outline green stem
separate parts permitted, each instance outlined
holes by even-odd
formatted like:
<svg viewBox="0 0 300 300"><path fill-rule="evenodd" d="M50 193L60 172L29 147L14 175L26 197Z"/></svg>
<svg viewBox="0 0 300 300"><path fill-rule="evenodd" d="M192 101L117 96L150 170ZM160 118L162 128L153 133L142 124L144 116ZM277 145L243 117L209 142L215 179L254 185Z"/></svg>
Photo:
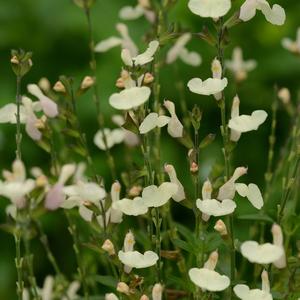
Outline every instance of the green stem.
<svg viewBox="0 0 300 300"><path fill-rule="evenodd" d="M17 277L18 277L16 285L17 285L17 290L18 300L22 300L24 287L23 276L23 258L21 255L21 234L18 228L17 231L14 235L15 242L16 254L15 262L17 273Z"/></svg>
<svg viewBox="0 0 300 300"><path fill-rule="evenodd" d="M85 268L83 263L83 259L80 252L80 245L76 224L73 222L69 212L64 211L67 218L69 224L68 228L73 240L73 248L75 253L78 269L78 273L81 284L82 283L84 294L84 299L87 300L89 299L89 294L88 285L86 281L86 275Z"/></svg>
<svg viewBox="0 0 300 300"><path fill-rule="evenodd" d="M28 238L26 238L28 237L24 238L25 251L26 255L26 264L28 268L28 272L29 274L28 279L31 287L31 291L33 296L33 300L42 300L41 297L38 292L38 289L35 276L34 274L33 263L33 255L31 252L30 246L30 242Z"/></svg>
<svg viewBox="0 0 300 300"><path fill-rule="evenodd" d="M98 86L96 70L97 70L97 63L94 50L94 45L95 45L93 37L93 29L91 20L90 11L89 7L85 6L85 13L88 25L89 38L90 60L91 58L90 64L90 68L92 72L95 82L93 86L93 97L96 108L97 118L98 124L101 131L102 131L103 139L105 147L105 151L107 158L107 160L113 180L117 180L116 168L114 159L110 152L110 151L107 145L107 141L106 136L104 133L104 118L100 108L100 99Z"/></svg>
<svg viewBox="0 0 300 300"><path fill-rule="evenodd" d="M222 92L222 97L219 101L219 105L221 113L221 121L222 125L221 128L221 132L223 140L223 150L225 166L225 182L230 178L230 163L229 142L230 142L229 137L229 133L227 124L226 119L226 105L225 96ZM232 283L235 279L236 259L235 255L234 234L234 224L233 215L229 215L227 218L227 223L229 226L229 230L228 234L230 238L230 249L231 271L231 281ZM222 45L223 41L224 33L223 19L220 17L219 24L218 38L217 49L217 55L223 70L224 68L224 50ZM232 288L230 288L230 298L233 298Z"/></svg>
<svg viewBox="0 0 300 300"><path fill-rule="evenodd" d="M21 100L21 82L22 78L21 76L17 76L17 80L16 101L17 108L16 119L17 125L16 140L16 144L17 148L16 151L16 155L17 159L21 160L21 142L22 138L21 129L20 112Z"/></svg>

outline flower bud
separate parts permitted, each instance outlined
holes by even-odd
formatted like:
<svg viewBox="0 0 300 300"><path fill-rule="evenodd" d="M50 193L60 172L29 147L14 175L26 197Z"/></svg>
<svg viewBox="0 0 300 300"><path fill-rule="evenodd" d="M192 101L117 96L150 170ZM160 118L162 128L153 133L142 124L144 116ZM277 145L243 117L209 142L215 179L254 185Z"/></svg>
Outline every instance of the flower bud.
<svg viewBox="0 0 300 300"><path fill-rule="evenodd" d="M35 127L38 129L43 129L45 128L46 120L47 122L47 118L45 115L43 116L39 119L37 119L35 123Z"/></svg>
<svg viewBox="0 0 300 300"><path fill-rule="evenodd" d="M152 290L152 299L155 300L160 300L162 299L163 287L160 283L156 283L158 284L155 284Z"/></svg>
<svg viewBox="0 0 300 300"><path fill-rule="evenodd" d="M131 189L129 191L129 196L131 197L135 197L139 196L142 190L142 187L140 186L134 185L136 186L131 187Z"/></svg>
<svg viewBox="0 0 300 300"><path fill-rule="evenodd" d="M13 56L10 61L12 64L19 64L19 60L18 60L17 56Z"/></svg>
<svg viewBox="0 0 300 300"><path fill-rule="evenodd" d="M141 296L140 300L150 300L148 296L144 294L144 295Z"/></svg>
<svg viewBox="0 0 300 300"><path fill-rule="evenodd" d="M117 88L121 88L119 89L125 88L125 86L124 81L121 77L117 79L116 84L115 84Z"/></svg>
<svg viewBox="0 0 300 300"><path fill-rule="evenodd" d="M118 300L118 297L113 293L108 293L110 294L105 294L105 300Z"/></svg>
<svg viewBox="0 0 300 300"><path fill-rule="evenodd" d="M81 87L79 87L83 90L87 89L91 87L95 84L95 82L94 78L93 78L90 76L85 76L81 83Z"/></svg>
<svg viewBox="0 0 300 300"><path fill-rule="evenodd" d="M42 90L42 91L47 92L51 89L51 85L49 81L46 77L43 77L39 80L38 85Z"/></svg>
<svg viewBox="0 0 300 300"><path fill-rule="evenodd" d="M218 260L218 258L219 256L217 251L213 251L210 255L207 261L205 262L204 267L205 268L210 270L214 270L217 264Z"/></svg>
<svg viewBox="0 0 300 300"><path fill-rule="evenodd" d="M36 179L36 186L39 187L43 187L47 185L48 181L47 177L46 176L42 174L43 175L38 176Z"/></svg>
<svg viewBox="0 0 300 300"><path fill-rule="evenodd" d="M53 89L55 91L61 93L65 93L66 91L65 87L62 83L61 81L57 81L54 86Z"/></svg>
<svg viewBox="0 0 300 300"><path fill-rule="evenodd" d="M221 236L227 236L228 233L227 230L225 223L220 219L215 223L214 229L218 232L219 232Z"/></svg>
<svg viewBox="0 0 300 300"><path fill-rule="evenodd" d="M264 269L261 275L262 283L262 290L267 293L270 293L270 284L268 274L269 273L265 270Z"/></svg>
<svg viewBox="0 0 300 300"><path fill-rule="evenodd" d="M149 9L151 6L149 0L138 0L139 5L145 9Z"/></svg>
<svg viewBox="0 0 300 300"><path fill-rule="evenodd" d="M222 77L222 66L220 62L217 58L215 58L212 63L211 69L213 76L213 78L217 79L221 79Z"/></svg>
<svg viewBox="0 0 300 300"><path fill-rule="evenodd" d="M117 291L124 294L129 295L130 291L130 289L128 285L124 282L119 282L117 286Z"/></svg>
<svg viewBox="0 0 300 300"><path fill-rule="evenodd" d="M135 242L135 239L133 234L130 230L126 235L124 241L124 250L125 252L132 251L133 251L134 246Z"/></svg>
<svg viewBox="0 0 300 300"><path fill-rule="evenodd" d="M144 76L143 83L145 84L149 84L153 82L154 81L154 77L151 73L147 72Z"/></svg>
<svg viewBox="0 0 300 300"><path fill-rule="evenodd" d="M193 162L192 162L190 166L190 172L194 174L198 172L199 168L197 163Z"/></svg>
<svg viewBox="0 0 300 300"><path fill-rule="evenodd" d="M115 255L115 249L113 244L108 238L103 244L101 248L111 256Z"/></svg>
<svg viewBox="0 0 300 300"><path fill-rule="evenodd" d="M290 103L291 97L291 95L289 89L285 88L281 88L278 92L278 98L283 102L281 103L286 104Z"/></svg>
<svg viewBox="0 0 300 300"><path fill-rule="evenodd" d="M17 50L12 50L11 53L11 58L10 60L12 69L16 76L20 76L21 77L25 75L25 74L29 72L33 64L31 59L32 55L32 53L30 52L25 52L24 50L20 50L16 51Z"/></svg>

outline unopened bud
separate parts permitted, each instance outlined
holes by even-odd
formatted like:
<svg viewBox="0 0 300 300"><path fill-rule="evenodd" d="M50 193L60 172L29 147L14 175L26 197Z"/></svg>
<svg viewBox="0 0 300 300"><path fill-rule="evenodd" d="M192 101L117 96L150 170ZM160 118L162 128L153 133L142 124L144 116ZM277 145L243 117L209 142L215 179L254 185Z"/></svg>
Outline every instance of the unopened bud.
<svg viewBox="0 0 300 300"><path fill-rule="evenodd" d="M141 300L150 300L148 296L146 295L142 295L140 299Z"/></svg>
<svg viewBox="0 0 300 300"><path fill-rule="evenodd" d="M61 93L65 93L66 91L65 87L62 83L61 81L57 81L54 86L53 89L55 91Z"/></svg>
<svg viewBox="0 0 300 300"><path fill-rule="evenodd" d="M285 88L281 88L278 92L278 98L283 102L281 103L286 104L290 103L291 95L289 89Z"/></svg>
<svg viewBox="0 0 300 300"><path fill-rule="evenodd" d="M36 128L39 129L44 129L45 127L45 123L46 125L47 118L46 116L42 116L41 118L36 120L35 125Z"/></svg>
<svg viewBox="0 0 300 300"><path fill-rule="evenodd" d="M270 293L270 284L268 274L269 273L265 270L264 269L261 275L262 283L262 290L267 293Z"/></svg>
<svg viewBox="0 0 300 300"><path fill-rule="evenodd" d="M41 175L37 177L36 180L36 186L39 187L43 187L47 185L48 181L47 177L45 175Z"/></svg>
<svg viewBox="0 0 300 300"><path fill-rule="evenodd" d="M204 267L205 268L210 270L214 270L217 264L218 260L218 258L219 256L217 251L213 251L210 255L207 261L205 262Z"/></svg>
<svg viewBox="0 0 300 300"><path fill-rule="evenodd" d="M117 291L124 294L129 295L130 291L130 289L128 285L124 282L119 282L117 286Z"/></svg>
<svg viewBox="0 0 300 300"><path fill-rule="evenodd" d="M19 60L18 60L17 56L13 56L10 61L12 64L19 64Z"/></svg>
<svg viewBox="0 0 300 300"><path fill-rule="evenodd" d="M132 251L133 251L133 248L135 243L135 239L133 234L130 230L126 235L124 241L124 250L125 252Z"/></svg>
<svg viewBox="0 0 300 300"><path fill-rule="evenodd" d="M51 85L48 79L44 77L43 77L39 80L38 85L44 92L48 92L50 90L51 86Z"/></svg>
<svg viewBox="0 0 300 300"><path fill-rule="evenodd" d="M197 173L199 169L198 164L194 162L192 162L190 168L190 172L193 173Z"/></svg>
<svg viewBox="0 0 300 300"><path fill-rule="evenodd" d="M110 294L105 294L105 300L118 300L119 298L113 293L108 293Z"/></svg>
<svg viewBox="0 0 300 300"><path fill-rule="evenodd" d="M213 76L213 78L217 79L221 79L222 77L222 66L220 62L217 58L215 58L212 63L211 69Z"/></svg>
<svg viewBox="0 0 300 300"><path fill-rule="evenodd" d="M149 9L151 6L149 0L138 0L139 5L145 9Z"/></svg>
<svg viewBox="0 0 300 300"><path fill-rule="evenodd" d="M113 244L108 238L103 244L101 248L105 251L111 256L115 255L115 249Z"/></svg>
<svg viewBox="0 0 300 300"><path fill-rule="evenodd" d="M227 236L228 233L227 230L225 223L220 219L215 223L214 229L218 232L219 232L221 236Z"/></svg>
<svg viewBox="0 0 300 300"><path fill-rule="evenodd" d="M156 283L158 284L155 284L152 290L152 299L155 300L160 300L162 299L163 287L160 283Z"/></svg>
<svg viewBox="0 0 300 300"><path fill-rule="evenodd" d="M131 188L129 191L129 196L131 197L135 197L139 196L142 190L142 187L140 186L136 186L136 185L132 187Z"/></svg>
<svg viewBox="0 0 300 300"><path fill-rule="evenodd" d="M118 78L115 85L116 85L116 87L121 89L125 87L124 81L121 77L119 78Z"/></svg>
<svg viewBox="0 0 300 300"><path fill-rule="evenodd" d="M144 77L143 82L145 84L149 84L153 82L154 81L154 77L151 73L147 72Z"/></svg>
<svg viewBox="0 0 300 300"><path fill-rule="evenodd" d="M81 89L84 90L89 88L95 84L95 82L94 78L93 78L90 76L85 76L81 83Z"/></svg>

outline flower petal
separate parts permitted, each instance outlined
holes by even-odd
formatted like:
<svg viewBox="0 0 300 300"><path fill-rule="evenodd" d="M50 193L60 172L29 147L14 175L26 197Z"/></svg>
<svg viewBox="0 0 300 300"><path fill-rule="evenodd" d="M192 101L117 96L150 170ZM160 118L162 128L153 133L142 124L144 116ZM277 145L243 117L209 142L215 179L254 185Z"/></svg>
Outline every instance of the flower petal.
<svg viewBox="0 0 300 300"><path fill-rule="evenodd" d="M231 6L231 0L190 0L188 4L189 9L195 14L204 17L218 18L224 16L230 10Z"/></svg>
<svg viewBox="0 0 300 300"><path fill-rule="evenodd" d="M199 78L192 78L188 83L188 88L189 88L191 92L196 93L202 95L213 95L219 93L225 89L228 83L227 78L220 79L214 78L210 78L204 81L203 81Z"/></svg>

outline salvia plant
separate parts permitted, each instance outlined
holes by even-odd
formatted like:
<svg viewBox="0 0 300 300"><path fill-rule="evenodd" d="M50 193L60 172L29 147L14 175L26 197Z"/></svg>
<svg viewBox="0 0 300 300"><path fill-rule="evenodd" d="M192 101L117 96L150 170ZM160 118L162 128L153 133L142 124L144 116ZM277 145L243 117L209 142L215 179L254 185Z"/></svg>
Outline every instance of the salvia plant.
<svg viewBox="0 0 300 300"><path fill-rule="evenodd" d="M138 0L135 6L124 6L119 13L120 22L116 24L115 35L96 42L94 40L91 16L94 0L73 0L87 19L87 34L89 39L90 71L78 85L72 77L60 76L52 87L46 77L24 88L21 82L34 65L32 53L21 50L12 50L10 63L16 79L16 103L8 103L0 109L0 123L12 123L16 128L16 154L10 170L3 170L0 185L0 195L10 201L6 208L7 220L1 227L12 234L15 241L16 293L19 300L132 299L242 299L247 300L300 299L299 226L299 187L300 131L299 102L293 100L287 88L273 88L274 100L269 112L258 108L250 114L243 114L243 100L229 91L228 86L240 84L247 79L247 73L258 67L254 59L245 59L241 48L235 44L232 55L223 56L225 49L231 43L230 32L234 26L247 26L247 21L261 13L276 31L286 20L285 10L277 4L272 5L265 0L247 0L239 7L229 0L189 0L187 4L190 13L206 19L206 26L196 33L169 22L168 17L177 1L171 0ZM267 168L264 175L265 185L260 187L254 182L248 182L245 175L252 170L245 165L234 165L232 157L240 139L247 139L247 132L260 130L268 118L271 125L268 143ZM177 81L173 86L178 89L180 101L176 102L164 97L161 92L160 73L163 68L180 60L192 68L202 64L202 58L198 51L191 51L188 44L193 39L199 40L199 49L206 43L211 46L215 54L211 58L211 74L208 78L202 74L185 82ZM56 210L63 210L76 259L76 272L70 277L63 273L42 226L41 217ZM200 175L201 166L199 160L206 146L214 142L215 135L202 130L202 115L206 113L199 106L206 99L221 112L215 118L216 130L222 138L223 162L212 166L205 181ZM107 99L100 98L101 83L96 79L97 59L114 47L119 47L122 64L108 102L115 112L113 116L104 115L102 105ZM90 151L91 144L81 126L77 101L86 92L92 100L86 104L94 107L98 129L92 141L106 157L101 163L109 168L110 178L100 175ZM49 168L23 164L22 140L28 138L49 154ZM279 159L274 160L278 107L284 108L290 117L291 129ZM52 267L53 273L46 277L42 287L37 282L33 268L40 258L33 256L32 245L33 240L39 240ZM167 138L176 140L177 147L186 148L186 156L179 166L162 160L161 146ZM144 37L144 47L138 48L130 34L130 20L145 18L150 26ZM281 45L295 55L300 56L300 33L298 28L296 40L285 38ZM199 104L191 108L185 96L191 93L207 97L199 98ZM247 221L250 225L242 240L236 234L237 226ZM180 223L174 216L173 211L190 210L189 219L181 218ZM237 214L236 209L243 200L251 213ZM115 147L122 147L121 165L111 151ZM189 184L183 184L181 170L187 168L190 175Z"/></svg>

